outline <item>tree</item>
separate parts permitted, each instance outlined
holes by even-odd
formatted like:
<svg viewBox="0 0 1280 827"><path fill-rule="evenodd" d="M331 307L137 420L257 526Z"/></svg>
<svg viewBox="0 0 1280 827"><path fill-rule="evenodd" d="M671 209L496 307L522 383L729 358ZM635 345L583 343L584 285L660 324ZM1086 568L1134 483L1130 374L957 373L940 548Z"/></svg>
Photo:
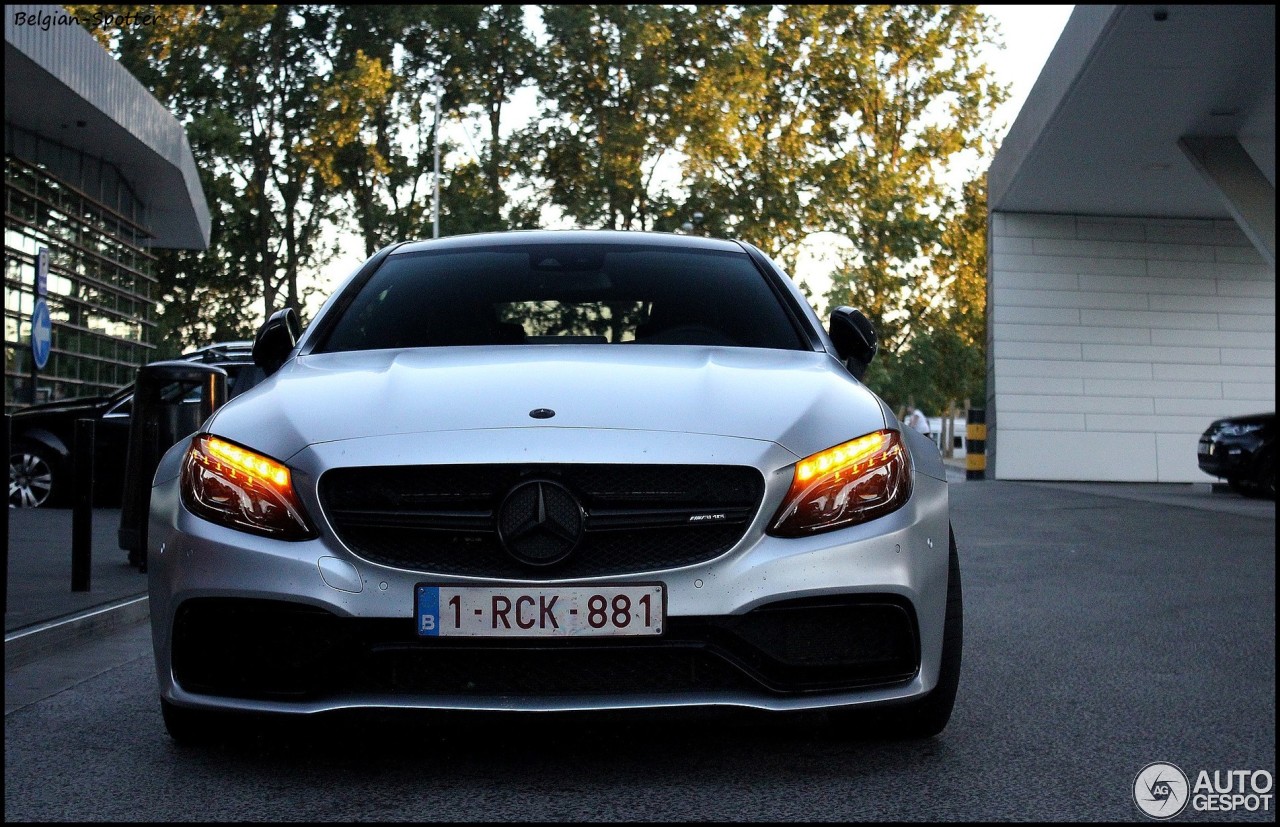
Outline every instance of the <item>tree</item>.
<svg viewBox="0 0 1280 827"><path fill-rule="evenodd" d="M449 5L445 6L339 6L338 63L341 72L354 72L356 78L379 78L379 84L357 98L367 108L351 140L342 142L336 161L340 187L369 255L393 240L430 236L434 158L439 139L443 195L439 221L445 234L504 229L528 223L527 213L509 202L506 186L516 162L503 135L503 109L531 75L534 47L524 24L522 6ZM435 133L437 106L441 122L477 120L488 137L474 158L455 159L456 150ZM342 81L332 92L339 99L354 87Z"/></svg>
<svg viewBox="0 0 1280 827"><path fill-rule="evenodd" d="M825 69L815 61L814 46L822 38L823 6L709 6L699 8L699 36L706 39L706 57L685 107L683 134L684 170L689 182L689 209L703 211L708 234L739 237L793 266L795 245L816 228L816 160L821 156L822 134L815 105L817 87L827 80Z"/></svg>
<svg viewBox="0 0 1280 827"><path fill-rule="evenodd" d="M455 91L457 105L463 112L478 111L488 138L477 162L485 186L461 201L452 190L447 204L451 214L450 233L505 229L528 225L528 206L511 205L506 189L508 180L516 170L527 175L530 170L512 149L512 142L503 136L503 112L515 92L533 80L537 70L537 49L524 22L525 7L520 5L490 5L486 6L440 6L447 51L452 57L448 65L450 84ZM470 211L469 221L458 223L462 210Z"/></svg>
<svg viewBox="0 0 1280 827"><path fill-rule="evenodd" d="M822 228L847 235L855 252L834 275L828 304L859 306L880 329L882 345L891 352L907 344L914 328L928 329L943 302L945 289L927 262L945 251L943 246L963 240L964 225L956 225L953 212L961 205L945 175L953 159L990 152L989 118L1006 94L993 80L986 66L975 62L976 49L992 35L988 19L972 6L876 6L832 9L825 16L822 62L833 75L816 93L828 124L831 158L821 165ZM955 225L951 236L944 238L945 230Z"/></svg>
<svg viewBox="0 0 1280 827"><path fill-rule="evenodd" d="M524 132L523 141L539 175L546 181L550 200L581 225L617 229L649 229L667 203L654 193L655 174L663 157L674 148L678 132L677 112L693 83L690 60L698 45L690 29L693 14L686 7L637 5L544 6L542 19L548 37L537 79L544 103L541 120Z"/></svg>
<svg viewBox="0 0 1280 827"><path fill-rule="evenodd" d="M947 170L990 152L989 117L1005 95L976 54L995 34L976 6L785 6L561 5L541 7L545 41L535 45L521 6L301 6L165 6L175 23L98 33L129 69L185 122L215 217L210 253L161 256L162 323L186 336L244 329L254 315L248 295L260 297L264 311L302 301L300 278L322 262L329 230L353 222L370 254L390 241L427 235L431 157L438 147L444 162L442 224L446 233L537 226L541 206L551 202L582 227L673 230L701 211L700 233L743 238L793 269L799 247L812 233L838 233L852 251L834 275L827 305L853 304L866 312L880 331L884 366L931 348L981 347L974 278L975 244L986 236L976 190L959 193ZM537 121L513 136L504 121L515 91L536 82L541 106ZM438 139L429 110L438 105L445 120L475 128L471 157Z"/></svg>
<svg viewBox="0 0 1280 827"><path fill-rule="evenodd" d="M960 207L949 212L949 219L942 228L936 253L928 263L931 291L938 304L916 310L909 339L897 347L883 350L867 376L867 381L896 411L914 400L924 408L944 415L963 400L985 399L986 355L986 204L985 177L965 183Z"/></svg>
<svg viewBox="0 0 1280 827"><path fill-rule="evenodd" d="M948 366L939 379L939 389L948 404L966 399L984 400L986 383L987 283L987 213L986 182L984 176L965 183L963 189L962 208L951 213L951 218L944 227L937 252L930 261L933 277L942 285L946 300L944 308L945 322L938 328L946 334L940 345L941 365Z"/></svg>
<svg viewBox="0 0 1280 827"><path fill-rule="evenodd" d="M252 335L257 317L245 299L257 293L252 273L237 267L227 239L229 225L235 222L236 188L228 175L216 172L217 152L200 134L202 124L193 120L191 113L216 92L216 84L204 67L201 53L204 7L193 5L166 6L163 26L142 26L99 29L91 32L149 91L186 125L199 178L211 212L211 239L209 251L156 249L155 275L157 279L156 358L168 358L209 342L242 339ZM101 5L67 5L67 12L83 20L126 11L125 7Z"/></svg>
<svg viewBox="0 0 1280 827"><path fill-rule="evenodd" d="M255 293L266 315L285 304L301 309L306 291L299 282L330 254L326 233L335 223L335 154L351 141L371 108L362 98L381 93L373 63L336 67L335 6L175 6L171 23L98 34L135 76L185 124L215 220L210 252L204 256L176 254L161 261L161 293L168 299L161 317L178 325L180 338L198 340L208 331L240 326L256 313L244 307ZM205 306L199 303L228 294L237 307ZM117 12L123 7L77 6L91 19L94 11Z"/></svg>

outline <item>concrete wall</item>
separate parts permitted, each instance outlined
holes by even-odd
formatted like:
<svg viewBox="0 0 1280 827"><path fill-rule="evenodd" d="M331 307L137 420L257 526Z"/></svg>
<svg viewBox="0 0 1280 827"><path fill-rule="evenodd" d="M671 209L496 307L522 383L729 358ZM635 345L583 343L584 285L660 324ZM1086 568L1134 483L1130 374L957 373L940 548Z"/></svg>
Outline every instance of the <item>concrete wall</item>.
<svg viewBox="0 0 1280 827"><path fill-rule="evenodd" d="M1275 410L1275 274L1232 221L1130 218L995 213L989 226L988 475L1003 479L1189 482L1212 481L1196 465L1196 439L1215 417Z"/></svg>

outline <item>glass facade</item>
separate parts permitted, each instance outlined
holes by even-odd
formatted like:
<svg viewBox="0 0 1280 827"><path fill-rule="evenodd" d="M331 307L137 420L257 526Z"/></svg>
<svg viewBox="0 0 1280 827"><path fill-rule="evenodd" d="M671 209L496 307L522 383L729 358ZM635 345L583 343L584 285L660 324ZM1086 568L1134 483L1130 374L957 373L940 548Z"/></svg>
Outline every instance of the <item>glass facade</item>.
<svg viewBox="0 0 1280 827"><path fill-rule="evenodd" d="M68 182L66 175L55 174L51 165L28 161L6 151L4 308L5 408L7 413L32 403L109 393L133 381L138 367L150 360L154 350L155 258L146 248L150 237L139 222L143 210L115 170L90 157L97 198ZM46 297L52 321L52 348L44 369L36 371L31 346L31 316L37 300L36 271L39 248L49 249L49 272ZM102 180L112 180L117 186L103 187Z"/></svg>

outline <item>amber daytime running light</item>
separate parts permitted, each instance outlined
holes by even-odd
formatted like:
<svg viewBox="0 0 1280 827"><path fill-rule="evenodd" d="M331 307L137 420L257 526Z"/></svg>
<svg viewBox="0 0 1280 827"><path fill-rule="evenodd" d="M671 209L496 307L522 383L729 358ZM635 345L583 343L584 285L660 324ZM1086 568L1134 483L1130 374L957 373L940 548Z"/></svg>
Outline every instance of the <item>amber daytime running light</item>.
<svg viewBox="0 0 1280 827"><path fill-rule="evenodd" d="M791 487L769 530L773 536L798 537L869 521L898 509L909 499L911 491L910 469L900 433L882 429L804 458L796 464Z"/></svg>
<svg viewBox="0 0 1280 827"><path fill-rule="evenodd" d="M211 521L231 528L288 540L306 539L315 536L293 488L289 469L281 463L237 445L203 433L194 437L183 461L181 487L183 504L192 512Z"/></svg>

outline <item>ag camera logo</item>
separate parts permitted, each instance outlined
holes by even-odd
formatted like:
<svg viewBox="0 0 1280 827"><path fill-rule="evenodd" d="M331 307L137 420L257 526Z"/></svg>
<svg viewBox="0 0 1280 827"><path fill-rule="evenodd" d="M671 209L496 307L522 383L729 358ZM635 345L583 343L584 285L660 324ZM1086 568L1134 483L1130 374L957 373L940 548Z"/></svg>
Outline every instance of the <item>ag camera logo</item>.
<svg viewBox="0 0 1280 827"><path fill-rule="evenodd" d="M1134 801L1143 813L1155 819L1170 819L1181 813L1188 803L1188 778L1176 765L1164 762L1154 762L1144 767L1135 778L1133 792Z"/></svg>
<svg viewBox="0 0 1280 827"><path fill-rule="evenodd" d="M1214 813L1231 813L1242 811L1253 813L1271 811L1274 798L1274 778L1268 770L1255 770L1199 771L1193 784L1179 767L1167 762L1154 762L1143 767L1134 780L1133 795L1135 803L1144 814L1157 820L1168 820L1178 815L1190 804L1192 811Z"/></svg>

